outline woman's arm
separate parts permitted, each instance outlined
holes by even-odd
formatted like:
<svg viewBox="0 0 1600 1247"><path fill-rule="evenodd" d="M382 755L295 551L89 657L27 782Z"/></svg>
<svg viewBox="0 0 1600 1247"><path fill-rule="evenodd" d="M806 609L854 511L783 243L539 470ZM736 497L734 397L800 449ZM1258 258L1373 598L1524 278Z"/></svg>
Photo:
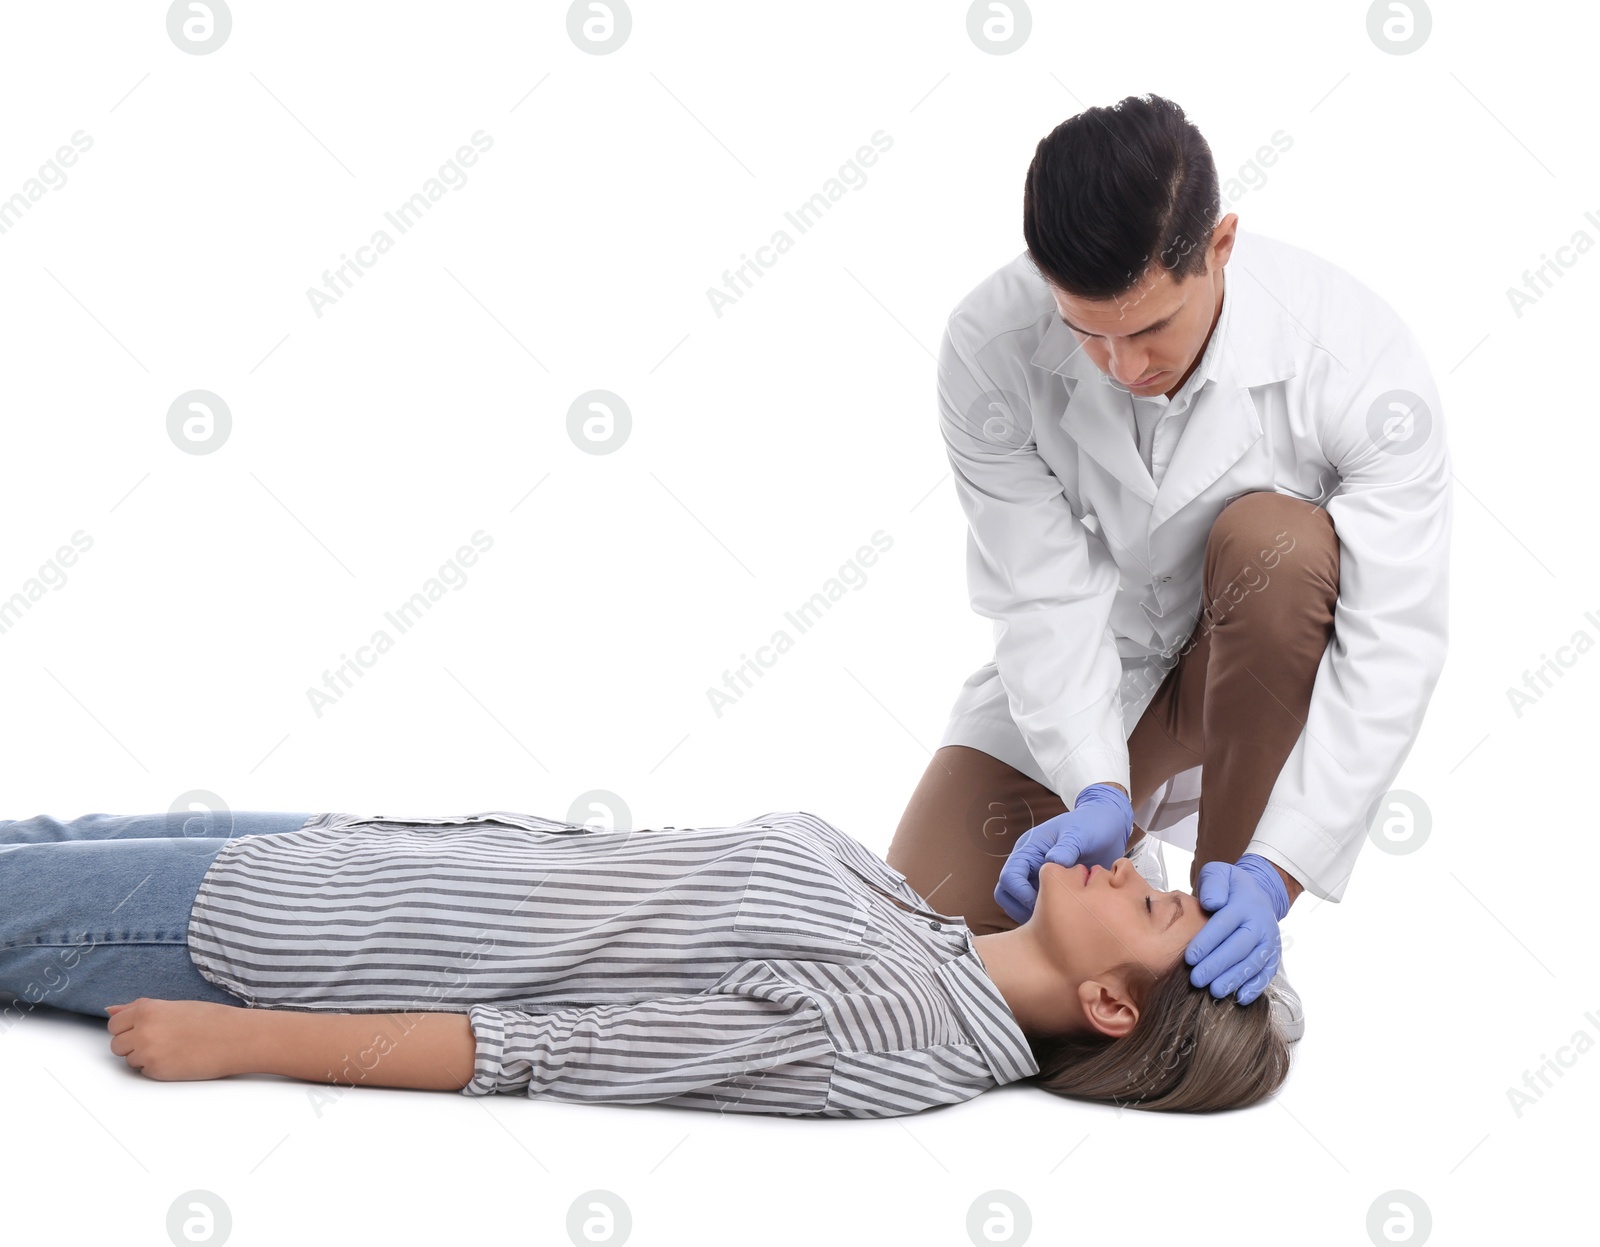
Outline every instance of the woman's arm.
<svg viewBox="0 0 1600 1247"><path fill-rule="evenodd" d="M813 1114L827 1111L837 1052L820 1005L808 992L781 979L764 963L742 963L704 992L533 1013L478 1003L467 1013L350 1014L247 1008L213 1003L143 998L109 1008L113 1052L148 1077L164 1081L210 1079L256 1071L312 1082L536 1095L575 1102L641 1104L665 1101L722 1112Z"/></svg>
<svg viewBox="0 0 1600 1247"><path fill-rule="evenodd" d="M475 1041L466 1013L343 1014L245 1008L207 1002L141 999L109 1007L112 1052L149 1077L166 1081L216 1078L241 1073L270 1073L312 1082L460 1091L473 1077Z"/></svg>
<svg viewBox="0 0 1600 1247"><path fill-rule="evenodd" d="M314 1082L459 1091L473 1077L475 1044L466 1013L350 1014L238 1009L244 1038L239 1050L243 1066L235 1071L276 1074Z"/></svg>

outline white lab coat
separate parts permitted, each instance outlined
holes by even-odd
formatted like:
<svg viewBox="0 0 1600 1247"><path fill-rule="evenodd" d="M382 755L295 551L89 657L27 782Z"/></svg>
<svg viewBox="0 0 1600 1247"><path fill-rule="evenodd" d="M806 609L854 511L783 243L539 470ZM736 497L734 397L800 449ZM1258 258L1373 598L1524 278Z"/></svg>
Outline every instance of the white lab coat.
<svg viewBox="0 0 1600 1247"><path fill-rule="evenodd" d="M1437 390L1418 344L1388 304L1342 269L1295 246L1241 229L1225 272L1223 334L1211 381L1200 389L1159 490L1139 457L1127 397L1082 351L1025 252L983 280L953 310L940 345L937 394L940 420L959 500L968 520L967 575L973 610L994 621L995 656L960 689L941 743L978 747L1029 774L1071 803L1086 784L1112 779L1128 786L1127 738L1198 622L1204 549L1211 526L1225 505L1246 492L1268 489L1326 507L1340 542L1340 585L1332 638L1318 668L1307 721L1277 780L1247 849L1279 864L1319 897L1338 901L1378 807L1413 744L1446 656L1451 466ZM1176 776L1135 812L1139 824L1168 842L1192 849L1202 767Z"/></svg>

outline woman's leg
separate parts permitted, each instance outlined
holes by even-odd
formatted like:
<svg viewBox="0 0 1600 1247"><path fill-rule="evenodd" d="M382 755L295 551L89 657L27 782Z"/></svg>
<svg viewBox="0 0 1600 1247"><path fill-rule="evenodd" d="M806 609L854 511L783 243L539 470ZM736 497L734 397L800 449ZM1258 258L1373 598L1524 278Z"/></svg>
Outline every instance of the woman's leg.
<svg viewBox="0 0 1600 1247"><path fill-rule="evenodd" d="M155 834L155 826L181 827L188 815L148 816L91 815L65 823L42 818L0 824L0 1033L40 1004L104 1018L104 1006L142 996L239 1004L241 1000L207 981L190 960L186 938L190 912L204 872L229 838ZM305 814L228 815L232 835L267 834L299 828ZM95 831L117 833L96 840L87 833ZM28 838L9 842L13 833Z"/></svg>
<svg viewBox="0 0 1600 1247"><path fill-rule="evenodd" d="M85 840L106 840L132 838L214 839L297 830L311 817L305 813L203 810L131 815L92 813L64 821L44 814L21 820L0 820L0 845Z"/></svg>

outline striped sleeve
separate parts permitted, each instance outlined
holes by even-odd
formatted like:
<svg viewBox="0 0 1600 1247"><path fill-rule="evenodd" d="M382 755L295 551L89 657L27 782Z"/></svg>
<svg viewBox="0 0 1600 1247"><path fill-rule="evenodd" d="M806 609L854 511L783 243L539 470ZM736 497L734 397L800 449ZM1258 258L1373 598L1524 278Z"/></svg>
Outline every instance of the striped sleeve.
<svg viewBox="0 0 1600 1247"><path fill-rule="evenodd" d="M574 1102L636 1104L670 1101L688 1107L761 1113L814 1114L826 1110L835 1055L819 1005L809 994L781 980L759 963L744 963L703 993L666 996L643 1001L531 1013L484 1004L472 1005L468 1014L475 1041L474 1075L462 1094L516 1093Z"/></svg>
<svg viewBox="0 0 1600 1247"><path fill-rule="evenodd" d="M980 1049L972 1044L945 1044L920 1049L841 1054L835 1067L828 1115L855 1118L882 1118L913 1114L928 1108L970 1100L997 1085Z"/></svg>

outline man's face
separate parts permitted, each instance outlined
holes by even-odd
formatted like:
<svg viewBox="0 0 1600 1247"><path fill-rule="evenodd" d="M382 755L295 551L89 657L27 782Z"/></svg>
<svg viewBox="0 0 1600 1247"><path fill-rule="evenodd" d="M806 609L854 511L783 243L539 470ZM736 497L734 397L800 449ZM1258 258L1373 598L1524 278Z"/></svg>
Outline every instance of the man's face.
<svg viewBox="0 0 1600 1247"><path fill-rule="evenodd" d="M1207 251L1206 270L1179 283L1165 269L1156 263L1121 296L1099 301L1080 299L1051 286L1057 309L1095 366L1139 397L1175 393L1199 359L1214 324L1224 286L1223 272L1236 235L1237 214L1229 214L1217 224Z"/></svg>

